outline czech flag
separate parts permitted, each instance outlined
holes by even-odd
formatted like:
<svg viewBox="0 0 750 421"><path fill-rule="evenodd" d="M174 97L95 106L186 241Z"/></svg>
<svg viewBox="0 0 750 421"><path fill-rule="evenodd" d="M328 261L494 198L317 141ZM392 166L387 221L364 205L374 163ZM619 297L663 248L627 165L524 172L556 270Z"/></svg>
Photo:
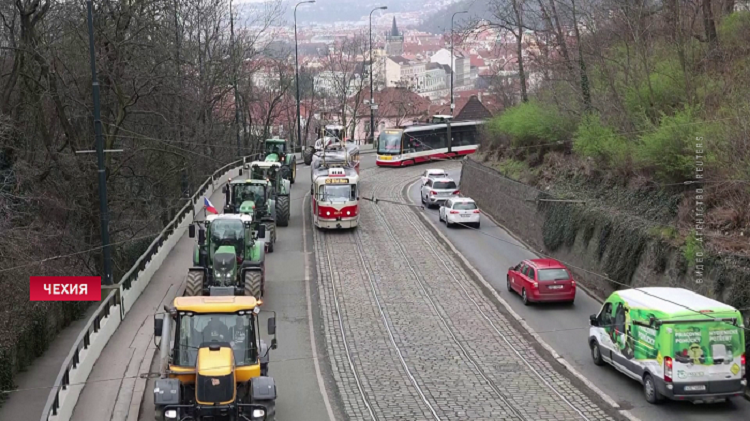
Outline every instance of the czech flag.
<svg viewBox="0 0 750 421"><path fill-rule="evenodd" d="M218 214L217 210L215 208L212 204L208 199L209 198L204 197L204 206L207 211L216 214Z"/></svg>

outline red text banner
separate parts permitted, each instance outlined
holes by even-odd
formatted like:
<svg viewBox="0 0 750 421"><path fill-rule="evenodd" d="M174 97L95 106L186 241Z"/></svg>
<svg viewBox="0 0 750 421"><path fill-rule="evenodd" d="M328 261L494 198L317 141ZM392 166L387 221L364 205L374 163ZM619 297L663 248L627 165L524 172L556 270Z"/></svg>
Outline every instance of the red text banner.
<svg viewBox="0 0 750 421"><path fill-rule="evenodd" d="M37 276L35 277L30 277L30 301L101 301L101 277L71 276Z"/></svg>

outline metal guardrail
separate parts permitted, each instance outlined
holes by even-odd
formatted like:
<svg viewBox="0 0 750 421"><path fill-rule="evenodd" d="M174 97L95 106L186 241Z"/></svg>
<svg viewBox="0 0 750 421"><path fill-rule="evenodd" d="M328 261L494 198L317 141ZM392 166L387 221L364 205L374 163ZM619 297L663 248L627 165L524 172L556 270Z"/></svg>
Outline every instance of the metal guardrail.
<svg viewBox="0 0 750 421"><path fill-rule="evenodd" d="M205 182L201 184L197 191L152 242L131 268L112 289L113 290L100 304L79 335L63 363L61 368L49 395L42 413L41 421L48 421L51 416L57 416L61 405L60 392L69 390L73 387L83 387L82 383L71 383L71 371L77 368L86 355L91 350L92 336L100 332L102 325L111 314L112 309L116 306L120 307L120 321L125 317L125 310L123 292L131 289L133 282L137 280L140 273L144 271L155 256L187 217L195 211L195 206L212 184L231 170L240 167L246 162L261 154L254 154L221 167L210 176ZM85 381L88 377L90 371L83 376ZM87 361L93 369L94 362Z"/></svg>

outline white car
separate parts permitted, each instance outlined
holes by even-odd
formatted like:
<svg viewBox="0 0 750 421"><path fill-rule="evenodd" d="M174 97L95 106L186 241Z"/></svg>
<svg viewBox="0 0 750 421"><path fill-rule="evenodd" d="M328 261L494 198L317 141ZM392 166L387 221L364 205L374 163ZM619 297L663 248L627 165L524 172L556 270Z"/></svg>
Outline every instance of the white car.
<svg viewBox="0 0 750 421"><path fill-rule="evenodd" d="M445 222L447 227L451 227L455 224L468 225L480 228L480 217L481 213L473 199L459 197L446 200L439 210L439 218L441 222Z"/></svg>
<svg viewBox="0 0 750 421"><path fill-rule="evenodd" d="M440 205L448 199L456 197L459 197L460 192L456 183L452 178L437 178L435 179L428 179L421 189L421 201L430 208L436 205Z"/></svg>
<svg viewBox="0 0 750 421"><path fill-rule="evenodd" d="M426 169L421 176L421 180L423 187L429 179L444 178L449 178L448 174L445 170L441 169Z"/></svg>

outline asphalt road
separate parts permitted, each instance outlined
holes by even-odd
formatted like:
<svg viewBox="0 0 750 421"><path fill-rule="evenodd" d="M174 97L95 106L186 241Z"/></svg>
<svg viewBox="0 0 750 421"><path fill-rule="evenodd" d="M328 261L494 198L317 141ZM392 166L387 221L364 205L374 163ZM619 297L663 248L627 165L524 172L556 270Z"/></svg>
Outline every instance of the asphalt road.
<svg viewBox="0 0 750 421"><path fill-rule="evenodd" d="M703 421L750 420L750 402L740 397L726 403L710 404L696 404L681 402L667 402L657 406L647 403L643 397L641 385L608 366L599 367L594 365L586 342L589 330L589 314L597 313L602 305L579 288L574 306L553 304L524 306L518 294L508 292L505 285L507 269L524 259L537 257L483 214L480 230L464 227L446 229L444 223L439 222L438 209L425 209L425 212L454 245L482 275L508 302L544 340L581 373L631 413L644 421ZM414 203L420 204L420 182L410 186L409 195ZM460 170L448 172L456 180L460 180Z"/></svg>
<svg viewBox="0 0 750 421"><path fill-rule="evenodd" d="M325 362L325 352L318 338L314 354L311 343L311 334L318 337L321 333L311 329L310 318L318 316L315 282L311 278L310 287L312 309L308 310L305 249L303 245L303 233L302 208L305 194L309 191L309 168L300 163L296 180L292 186L291 217L289 226L278 228L275 251L267 256L266 268L268 280L263 310L276 312L278 348L270 353L269 375L276 380L278 397L276 402L277 420L330 420L329 412L326 406L327 396L332 394L327 391L325 399L319 384L330 384L331 378ZM149 381L141 407L139 420L150 421L154 420L153 407L153 381ZM184 278L185 265L168 268L178 277ZM211 199L215 205L223 207L223 198L219 196ZM310 235L306 235L308 242L307 252L311 252ZM336 414L336 404L329 400L332 411ZM313 354L317 355L319 363L317 369ZM308 233L310 229L309 219L306 225ZM186 237L180 241L195 241ZM158 371L154 363L151 372ZM265 327L265 317L260 324ZM309 211L303 214L309 218ZM270 338L265 338L270 344Z"/></svg>

